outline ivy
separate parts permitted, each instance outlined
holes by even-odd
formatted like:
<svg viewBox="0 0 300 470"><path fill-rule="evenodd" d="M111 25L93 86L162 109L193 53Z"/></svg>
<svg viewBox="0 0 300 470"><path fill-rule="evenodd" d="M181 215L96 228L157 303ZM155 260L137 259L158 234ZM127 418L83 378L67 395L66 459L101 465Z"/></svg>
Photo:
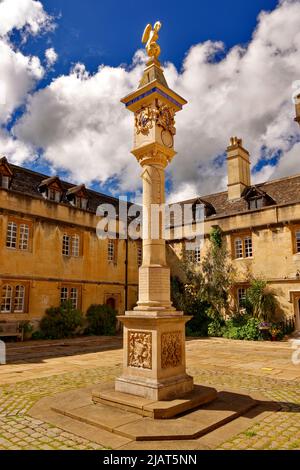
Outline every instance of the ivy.
<svg viewBox="0 0 300 470"><path fill-rule="evenodd" d="M210 240L214 249L216 249L221 248L222 244L222 232L219 226L215 227L212 227L210 235Z"/></svg>

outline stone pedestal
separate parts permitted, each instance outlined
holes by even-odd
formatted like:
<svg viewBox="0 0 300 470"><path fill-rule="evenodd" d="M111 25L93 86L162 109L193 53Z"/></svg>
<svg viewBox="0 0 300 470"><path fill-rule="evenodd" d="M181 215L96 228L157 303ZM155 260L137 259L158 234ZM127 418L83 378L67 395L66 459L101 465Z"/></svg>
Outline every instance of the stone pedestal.
<svg viewBox="0 0 300 470"><path fill-rule="evenodd" d="M181 312L172 311L168 314L165 310L162 317L160 311L147 312L134 310L119 318L124 324L123 374L115 381L115 391L141 396L154 401L172 399L190 392L193 388L193 379L186 374L185 359L185 324L191 317L183 316Z"/></svg>

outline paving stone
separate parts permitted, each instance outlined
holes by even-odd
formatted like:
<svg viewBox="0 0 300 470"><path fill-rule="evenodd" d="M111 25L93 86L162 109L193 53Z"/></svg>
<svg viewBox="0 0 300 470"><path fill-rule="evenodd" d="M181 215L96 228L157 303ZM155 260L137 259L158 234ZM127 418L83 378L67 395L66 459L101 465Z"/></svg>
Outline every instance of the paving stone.
<svg viewBox="0 0 300 470"><path fill-rule="evenodd" d="M62 430L50 427L40 419L34 419L27 415L32 406L42 398L73 389L111 382L119 373L122 360L121 338L103 339L84 339L67 340L72 351L66 355L66 349L56 345L62 342L8 343L9 356L19 363L0 366L0 449L17 448L40 448L45 445L55 449L72 448L92 449L101 447L101 443L108 447L122 447L119 441L109 442L109 436L101 437L104 441L92 442L96 439L92 432L87 432L84 438L79 438L70 431L65 437ZM282 411L278 412L271 411L258 425L253 426L253 416L243 421L243 432L233 426L229 434L218 435L215 430L206 439L202 438L196 440L196 445L203 448L228 449L243 448L252 449L259 445L265 449L296 449L300 447L300 367L296 368L291 362L291 354L290 345L286 343L257 343L220 339L188 340L187 345L187 358L188 372L193 375L197 383L223 390L237 390L242 394L253 394L259 392L267 399L281 402ZM255 439L245 436L245 429L249 433L256 433ZM177 442L167 444L169 449L176 448ZM262 368L273 368L272 373L263 372ZM19 438L17 443L11 440ZM130 445L124 441L123 446Z"/></svg>

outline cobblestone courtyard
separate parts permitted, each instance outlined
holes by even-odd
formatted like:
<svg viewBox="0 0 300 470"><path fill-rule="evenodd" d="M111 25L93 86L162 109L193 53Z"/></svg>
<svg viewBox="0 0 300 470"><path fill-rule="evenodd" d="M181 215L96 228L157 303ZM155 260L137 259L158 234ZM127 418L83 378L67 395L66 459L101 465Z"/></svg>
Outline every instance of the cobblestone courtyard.
<svg viewBox="0 0 300 470"><path fill-rule="evenodd" d="M103 382L110 382L120 372L122 355L120 338L86 338L73 340L48 342L8 343L8 364L0 367L0 449L101 449L100 445L64 431L47 423L31 418L28 414L29 409L42 397L65 391ZM260 393L267 399L281 403L281 412L270 412L258 422L250 425L248 429L215 447L221 449L300 449L300 366L293 365L291 358L292 351L290 343L265 343L233 341L221 339L195 339L187 342L187 358L188 372L193 375L196 383L215 386L227 390L238 390L245 394Z"/></svg>

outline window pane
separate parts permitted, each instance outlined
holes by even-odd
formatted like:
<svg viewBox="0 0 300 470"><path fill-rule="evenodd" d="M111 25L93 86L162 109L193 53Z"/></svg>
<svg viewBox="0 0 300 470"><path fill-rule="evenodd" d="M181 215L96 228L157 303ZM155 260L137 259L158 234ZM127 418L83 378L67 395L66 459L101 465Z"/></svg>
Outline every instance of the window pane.
<svg viewBox="0 0 300 470"><path fill-rule="evenodd" d="M63 237L63 243L62 250L62 254L66 256L70 256L70 236L66 234L64 234Z"/></svg>
<svg viewBox="0 0 300 470"><path fill-rule="evenodd" d="M246 298L246 289L244 288L239 288L238 291L238 305L240 306L242 303Z"/></svg>
<svg viewBox="0 0 300 470"><path fill-rule="evenodd" d="M245 257L252 257L252 238L249 236L244 239L245 247Z"/></svg>
<svg viewBox="0 0 300 470"><path fill-rule="evenodd" d="M257 199L257 205L256 203L257 208L262 208L264 204L263 205L264 200L263 197Z"/></svg>
<svg viewBox="0 0 300 470"><path fill-rule="evenodd" d="M17 312L24 312L25 291L25 287L21 285L17 285L16 288L15 292L14 305L14 311Z"/></svg>
<svg viewBox="0 0 300 470"><path fill-rule="evenodd" d="M75 203L76 207L81 208L82 208L82 198L77 196L75 198Z"/></svg>
<svg viewBox="0 0 300 470"><path fill-rule="evenodd" d="M55 190L51 188L49 188L48 191L48 196L49 200L50 200L54 201L55 199Z"/></svg>
<svg viewBox="0 0 300 470"><path fill-rule="evenodd" d="M20 230L19 237L19 249L22 250L28 250L29 240L29 226L25 224L21 224L19 230Z"/></svg>
<svg viewBox="0 0 300 470"><path fill-rule="evenodd" d="M72 256L77 257L79 256L80 248L80 239L79 235L75 234L72 238Z"/></svg>
<svg viewBox="0 0 300 470"><path fill-rule="evenodd" d="M12 287L9 285L5 285L2 287L1 298L1 312L5 313L6 312L11 312L12 302Z"/></svg>
<svg viewBox="0 0 300 470"><path fill-rule="evenodd" d="M115 245L114 240L108 240L108 260L109 262L114 261L115 257Z"/></svg>
<svg viewBox="0 0 300 470"><path fill-rule="evenodd" d="M4 188L8 189L9 187L10 180L9 176L6 176L2 175L2 179L0 175L0 179L2 180L1 182L1 186Z"/></svg>
<svg viewBox="0 0 300 470"><path fill-rule="evenodd" d="M137 250L137 256L138 266L141 266L142 264L142 246L140 245L138 245Z"/></svg>
<svg viewBox="0 0 300 470"><path fill-rule="evenodd" d="M56 202L60 202L61 196L61 195L59 191L55 191L55 200Z"/></svg>
<svg viewBox="0 0 300 470"><path fill-rule="evenodd" d="M200 246L196 246L195 249L194 256L194 260L196 264L200 264L201 260L201 253Z"/></svg>
<svg viewBox="0 0 300 470"><path fill-rule="evenodd" d="M6 246L10 248L16 248L17 236L17 224L13 222L9 222L8 224L7 233L7 237Z"/></svg>
<svg viewBox="0 0 300 470"><path fill-rule="evenodd" d="M295 233L296 241L296 252L300 252L300 231L298 231Z"/></svg>
<svg viewBox="0 0 300 470"><path fill-rule="evenodd" d="M235 258L243 258L243 251L242 240L238 238L238 239L235 240Z"/></svg>
<svg viewBox="0 0 300 470"><path fill-rule="evenodd" d="M76 288L71 288L70 291L70 300L74 309L77 309L78 305L78 289Z"/></svg>
<svg viewBox="0 0 300 470"><path fill-rule="evenodd" d="M66 287L62 287L61 290L61 294L60 298L61 304L65 303L68 299L68 288Z"/></svg>
<svg viewBox="0 0 300 470"><path fill-rule="evenodd" d="M186 250L186 260L190 263L194 263L195 258L195 254L194 250Z"/></svg>

